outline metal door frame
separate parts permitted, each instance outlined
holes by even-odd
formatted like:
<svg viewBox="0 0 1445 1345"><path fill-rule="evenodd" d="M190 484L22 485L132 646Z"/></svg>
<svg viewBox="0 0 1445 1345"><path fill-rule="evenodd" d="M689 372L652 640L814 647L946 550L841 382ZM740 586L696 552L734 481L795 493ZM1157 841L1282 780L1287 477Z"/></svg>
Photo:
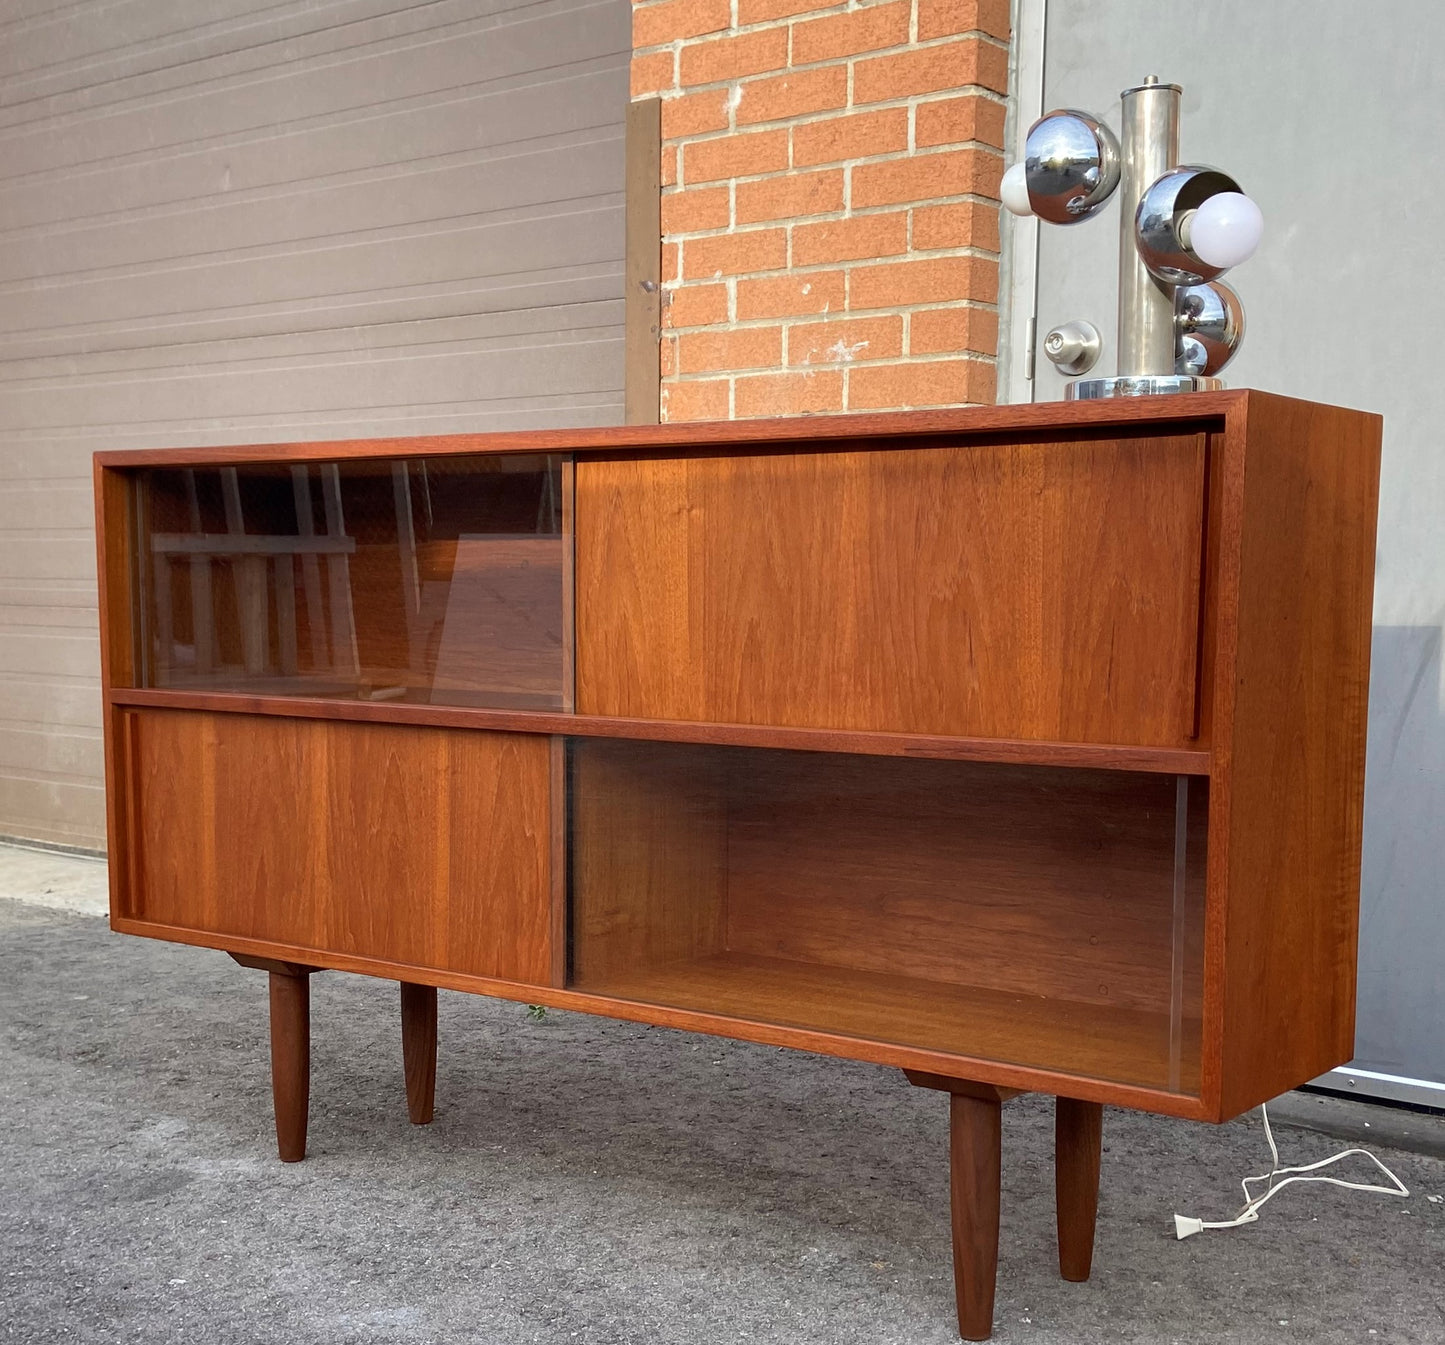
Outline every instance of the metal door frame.
<svg viewBox="0 0 1445 1345"><path fill-rule="evenodd" d="M1033 375L1038 293L1039 222L1036 217L1018 218L1002 210L1002 251L1000 273L1000 318L997 366L997 401L1016 405L1036 400ZM1012 0L1009 88L1005 129L1005 163L1011 163L1021 148L1024 130L1043 113L1047 0Z"/></svg>

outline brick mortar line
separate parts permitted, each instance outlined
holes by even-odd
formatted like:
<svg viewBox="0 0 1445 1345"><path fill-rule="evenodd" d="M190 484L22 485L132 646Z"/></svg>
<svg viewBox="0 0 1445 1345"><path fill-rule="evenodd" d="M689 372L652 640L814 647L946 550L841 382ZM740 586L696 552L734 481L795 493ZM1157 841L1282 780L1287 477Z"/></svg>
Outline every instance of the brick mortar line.
<svg viewBox="0 0 1445 1345"><path fill-rule="evenodd" d="M668 374L665 379L669 384L678 385L714 382L723 378L756 376L785 373L831 372L856 367L879 369L965 361L985 365L996 365L995 357L977 351L932 352L874 359L859 355L850 360L788 363L774 365Z"/></svg>
<svg viewBox="0 0 1445 1345"><path fill-rule="evenodd" d="M737 272L724 276L693 278L676 283L664 282L663 289L669 293L689 288L721 283L725 280L771 280L786 276L804 277L840 270L848 273L880 266L901 265L917 262L930 263L949 260L978 260L986 264L997 263L999 254L966 250L961 248L910 254L896 254L880 257L809 263L766 270ZM893 305L898 308L910 305Z"/></svg>
<svg viewBox="0 0 1445 1345"><path fill-rule="evenodd" d="M808 224L845 222L852 219L865 220L876 216L949 205L975 205L984 208L999 208L999 200L973 193L944 197L932 197L875 206L856 207L802 214L793 214L704 229L670 231L663 235L667 240L681 242L695 239L740 236L767 228L788 227L796 223ZM992 255L1000 255L995 249Z"/></svg>
<svg viewBox="0 0 1445 1345"><path fill-rule="evenodd" d="M677 282L663 282L664 288L674 288L689 284L715 283L724 279L751 276L763 277L790 270L799 273L809 273L827 269L854 268L878 264L890 264L910 258L908 252L877 257L843 258L832 261L758 268L707 277L688 277L679 273ZM998 262L1001 253L973 244L963 244L955 247L923 250L913 255L919 260L935 260L952 256L970 257L984 261ZM763 230L744 229L736 233L723 233L704 237L728 238L745 237L749 233ZM680 244L687 240L669 236L667 241ZM689 236L699 241L705 236ZM783 228L788 227L780 224L770 227Z"/></svg>
<svg viewBox="0 0 1445 1345"><path fill-rule="evenodd" d="M733 126L663 138L660 143L665 147L681 147L694 144L710 143L732 138L786 129L793 130L824 124L851 115L865 115L869 112L905 110L912 114L930 102L950 101L958 97L976 97L981 86L960 85L946 91L934 91L928 94L904 95L885 103L864 105L866 111L843 107L779 118L766 122L750 123L740 127ZM910 124L910 143L906 148L888 152L895 155L932 152L963 144L979 144L1000 157L1005 157L1006 151L985 141L951 142L917 147L913 144L914 132ZM735 108L729 107L730 118L735 116ZM802 165L809 169L815 165Z"/></svg>
<svg viewBox="0 0 1445 1345"><path fill-rule="evenodd" d="M675 195L738 183L748 184L767 181L779 182L792 178L859 168L921 161L962 150L984 154L1002 160L1004 155L975 141L962 141L937 147L936 153L928 149L912 152L905 150L827 161L814 165L795 166L666 184L662 189L663 195ZM998 196L979 191L968 193L950 193L954 196L969 194L984 197L995 205L1001 203ZM876 207L862 206L858 209L872 209Z"/></svg>
<svg viewBox="0 0 1445 1345"><path fill-rule="evenodd" d="M804 73L848 63L931 50L965 41L976 41L1009 53L1009 42L995 38L981 30L971 29L918 41L907 41L886 47L836 55L798 64L791 63L793 25L789 24L788 65L776 67L696 83L682 84L679 77L675 82L679 94L705 91L712 88L747 80L775 78L794 73ZM715 33L691 38L674 39L668 42L633 49L633 58L641 58L671 52L678 58L684 49L693 49L761 30L776 31L782 24L772 22L747 29L721 30ZM680 61L674 60L675 70L680 77ZM1007 98L992 91L1001 99Z"/></svg>
<svg viewBox="0 0 1445 1345"><path fill-rule="evenodd" d="M961 84L953 86L907 94L854 106L850 105L820 112L797 113L799 123L811 119L824 119L848 112L874 111L896 106L905 101L940 100L957 95L960 90L972 90L973 95L1007 109L1008 97L982 84ZM787 71L773 70L696 85L681 86L671 89L638 95L628 101L642 101L652 97L670 103L698 93L717 92L746 81L776 78ZM846 61L851 64L865 56L835 58L806 69L824 68ZM891 49L892 54L906 53L910 48Z"/></svg>
<svg viewBox="0 0 1445 1345"><path fill-rule="evenodd" d="M728 41L762 32L777 31L786 27L789 32L789 53L791 57L792 36L798 27L830 16L826 11L811 11L773 19L760 20L744 25L735 24L708 32L670 38L666 40L632 48L633 57L651 56L664 51L698 47ZM846 59L867 59L877 55L893 54L901 50L921 50L964 39L975 39L1006 52L1010 49L1011 39L998 37L981 28L962 29L923 39L916 38L916 5L910 16L910 36L901 43L855 53L846 53L786 69L802 70ZM863 13L875 6L835 10L834 17ZM769 72L754 72L761 76Z"/></svg>
<svg viewBox="0 0 1445 1345"><path fill-rule="evenodd" d="M749 125L742 128L729 127L665 138L660 142L664 149L679 149L689 145L720 142L729 139L786 130L790 132L828 123L856 113L856 109L839 108ZM908 147L865 158L907 157L944 151L965 146L976 146L999 158L1007 157L1006 150L981 140L953 141L919 147L913 144L914 131L911 125ZM911 95L875 106L867 105L867 111L906 111L913 114L928 101L947 101L951 97L972 97L977 95L966 91L979 87L964 85L951 90L942 98L925 95ZM774 172L825 169L841 161L825 160L815 164L795 165ZM790 134L790 161L792 151Z"/></svg>
<svg viewBox="0 0 1445 1345"><path fill-rule="evenodd" d="M1001 207L1001 198L976 191L933 197L924 197L891 203L843 208L844 215L850 212L857 216L880 211L904 209L916 204L969 201L992 207ZM671 184L663 190L665 194L696 193L710 188L775 180L797 175L798 170L785 169L765 174L751 174L743 177L710 179L691 183ZM862 166L915 161L923 156L900 153L893 156L871 157L867 160L845 161L827 165L825 171L850 170ZM720 227L748 230L768 222L760 220ZM735 218L735 201L730 200L730 218ZM836 210L822 213L837 214Z"/></svg>
<svg viewBox="0 0 1445 1345"><path fill-rule="evenodd" d="M845 303L847 312L875 311L871 309L853 309L846 288L853 272L878 266L895 266L951 260L979 260L986 263L997 263L998 255L958 252L933 252L909 255L903 254L881 258L804 264L797 266L784 266L772 270L750 271L697 278L687 281L663 282L663 289L670 292L692 285L722 284L725 280L775 280L792 276L804 277L842 270L845 274ZM887 306L886 311L898 311L911 305L895 304ZM951 300L939 302L996 302L983 300Z"/></svg>
<svg viewBox="0 0 1445 1345"><path fill-rule="evenodd" d="M875 317L907 312L938 311L966 308L986 313L998 313L998 302L979 299L939 299L869 308L742 319L728 325L741 328L833 321L854 317ZM662 329L664 335L674 335L699 331L718 331L721 324L697 324L686 327L670 327ZM754 277L745 275L737 279L771 279L770 275Z"/></svg>
<svg viewBox="0 0 1445 1345"><path fill-rule="evenodd" d="M901 315L897 310L884 310L878 312L836 315L832 318L802 318L783 321L772 319L739 324L738 330L761 330L773 327L792 327L826 325L847 320L871 321ZM744 370L725 369L721 370L687 373L676 371L668 377L716 377L731 372L744 372ZM727 333L733 330L714 327L669 334L676 335L711 334ZM961 357L965 351L918 354L916 358L946 358ZM871 362L907 362L915 356L903 355L877 358ZM994 360L996 356L986 352L968 351L969 358ZM950 306L944 305L934 308L919 308L907 310L910 315L915 312L946 311ZM768 368L777 366L766 365L757 367Z"/></svg>
<svg viewBox="0 0 1445 1345"><path fill-rule="evenodd" d="M967 362L984 365L996 365L996 357L972 351L922 353L915 355L892 356L878 360L860 359L828 363L803 363L791 365L766 365L748 368L669 374L665 379L672 384L694 384L720 381L724 379L759 377L791 373L804 374L822 372L834 372L860 366L871 369L890 368L909 368L930 364Z"/></svg>
<svg viewBox="0 0 1445 1345"><path fill-rule="evenodd" d="M728 334L734 331L764 330L768 328L838 324L853 320L875 320L895 316L909 317L917 313L965 310L984 315L998 315L997 305L979 300L951 300L874 309L847 310L781 317L767 317L688 327L669 327L662 330L663 337Z"/></svg>
<svg viewBox="0 0 1445 1345"><path fill-rule="evenodd" d="M699 242L730 238L740 238L772 228L791 228L798 224L809 227L824 224L842 224L856 220L865 222L875 217L876 212L839 216L799 216L763 223L760 227L744 226L735 230L700 231L664 235L665 242L680 243ZM948 253L966 254L996 260L1001 256L1001 250L978 243L948 244L926 247L910 242L899 252L882 253L873 260L882 261L913 254L932 256ZM839 257L834 265L866 263L867 257ZM905 210L938 208L933 201L900 208L892 213L901 213ZM701 283L694 277L681 277L679 283ZM762 274L775 268L760 268L755 273ZM730 272L728 275L749 274L753 272ZM806 263L810 268L820 263Z"/></svg>
<svg viewBox="0 0 1445 1345"><path fill-rule="evenodd" d="M675 137L664 137L663 144L680 144L690 140L716 137L727 133L742 134L782 123L799 126L830 120L845 115L860 115L952 99L964 94L1007 109L1007 98L981 84L970 83L905 94L856 105L850 100L847 105L816 111L801 112L789 117L775 119L771 122L749 123L740 128L735 126L731 117L736 107L730 107L730 126L726 128ZM643 101L651 97L669 103L699 93L719 93L752 77L735 77L726 81L717 81L705 86L689 86L658 93L640 95L631 101Z"/></svg>
<svg viewBox="0 0 1445 1345"><path fill-rule="evenodd" d="M863 11L876 7L876 4L855 4L850 0L839 0L826 8L801 12L808 17L824 16ZM631 12L646 11L659 8L669 0L632 0L630 7ZM752 26L761 24L787 22L790 18L799 17L784 15L774 19L760 20ZM736 26L738 7L738 0L731 0L730 7L731 22ZM890 0L878 0L878 3L886 4Z"/></svg>
<svg viewBox="0 0 1445 1345"><path fill-rule="evenodd" d="M782 169L764 173L670 184L663 191L676 193L701 190L727 184L744 184L795 175L801 170L793 169ZM841 161L823 166L821 171L832 171L839 168L849 169L877 164L914 162L931 156L900 152L884 156L870 156L866 159ZM966 196L978 197L991 205L998 206L1001 199L977 192L955 194L945 197L919 198L926 201L961 199ZM860 211L889 208L885 205L855 207ZM899 208L909 203L902 202L892 208ZM951 147L941 147L946 153ZM738 227L747 228L752 226L746 224ZM967 144L954 148L968 148Z"/></svg>

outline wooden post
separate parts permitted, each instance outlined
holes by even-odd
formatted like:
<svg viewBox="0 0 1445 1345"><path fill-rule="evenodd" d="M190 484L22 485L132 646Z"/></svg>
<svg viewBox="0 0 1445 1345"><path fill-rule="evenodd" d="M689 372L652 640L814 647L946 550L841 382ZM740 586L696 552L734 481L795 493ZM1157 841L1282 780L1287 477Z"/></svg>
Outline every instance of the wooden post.
<svg viewBox="0 0 1445 1345"><path fill-rule="evenodd" d="M433 1118L435 1086L437 1039L437 992L436 987L400 982L403 1060L409 1117L413 1125L429 1124Z"/></svg>
<svg viewBox="0 0 1445 1345"><path fill-rule="evenodd" d="M309 1102L310 1035L309 1030L309 983L315 967L233 953L229 954L240 965L268 972L273 1100L278 1153L282 1162L299 1162L305 1158Z"/></svg>
<svg viewBox="0 0 1445 1345"><path fill-rule="evenodd" d="M1095 1233L1102 1141L1102 1105L1059 1096L1056 1101L1056 1211L1060 1273L1066 1281L1085 1282L1090 1276Z"/></svg>
<svg viewBox="0 0 1445 1345"><path fill-rule="evenodd" d="M960 1335L966 1340L983 1341L991 1336L997 1271L1001 1180L1001 1101L954 1092L950 1098L950 1174L953 1256L957 1315Z"/></svg>
<svg viewBox="0 0 1445 1345"><path fill-rule="evenodd" d="M298 1162L305 1158L309 1100L309 973L298 974L287 971L270 971L270 1024L273 1094L278 1152L282 1162Z"/></svg>
<svg viewBox="0 0 1445 1345"><path fill-rule="evenodd" d="M1021 1091L907 1069L905 1075L913 1085L950 1093L950 1196L956 1308L960 1335L966 1340L983 1341L991 1337L997 1271L1001 1181L1001 1104Z"/></svg>

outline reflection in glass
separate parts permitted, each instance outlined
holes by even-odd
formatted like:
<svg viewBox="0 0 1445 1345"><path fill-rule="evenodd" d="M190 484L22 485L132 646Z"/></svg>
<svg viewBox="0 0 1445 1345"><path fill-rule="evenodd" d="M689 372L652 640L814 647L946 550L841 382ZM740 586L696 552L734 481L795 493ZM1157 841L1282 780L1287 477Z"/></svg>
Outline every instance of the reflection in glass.
<svg viewBox="0 0 1445 1345"><path fill-rule="evenodd" d="M588 992L1196 1095L1200 1095L1206 779L1157 774L576 738L570 740L570 985Z"/></svg>
<svg viewBox="0 0 1445 1345"><path fill-rule="evenodd" d="M564 498L566 466L560 457L508 455L149 470L142 477L141 606L145 623L146 686L539 709L568 708L563 635L564 537L571 513Z"/></svg>

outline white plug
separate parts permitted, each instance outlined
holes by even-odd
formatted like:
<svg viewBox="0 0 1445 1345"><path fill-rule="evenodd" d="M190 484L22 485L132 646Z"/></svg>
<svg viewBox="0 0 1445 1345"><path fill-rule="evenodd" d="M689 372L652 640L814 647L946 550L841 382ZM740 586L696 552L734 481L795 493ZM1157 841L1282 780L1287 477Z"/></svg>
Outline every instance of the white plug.
<svg viewBox="0 0 1445 1345"><path fill-rule="evenodd" d="M1378 1157L1366 1150L1352 1148L1301 1167L1281 1167L1277 1148L1268 1117L1267 1106L1262 1105L1260 1111L1272 1161L1271 1170L1266 1174L1243 1178L1241 1183L1246 1203L1234 1218L1221 1221L1204 1221L1190 1216L1174 1215L1176 1238L1181 1240L1206 1230L1220 1230L1238 1227L1258 1221L1260 1208L1286 1187L1299 1182L1319 1182L1347 1189L1391 1195L1407 1198L1410 1193L1400 1180ZM1355 1155L1366 1157L1391 1181L1389 1186L1349 1181L1337 1178L1317 1175L1318 1170ZM1253 1195L1251 1186L1263 1182L1267 1188L1258 1196Z"/></svg>

